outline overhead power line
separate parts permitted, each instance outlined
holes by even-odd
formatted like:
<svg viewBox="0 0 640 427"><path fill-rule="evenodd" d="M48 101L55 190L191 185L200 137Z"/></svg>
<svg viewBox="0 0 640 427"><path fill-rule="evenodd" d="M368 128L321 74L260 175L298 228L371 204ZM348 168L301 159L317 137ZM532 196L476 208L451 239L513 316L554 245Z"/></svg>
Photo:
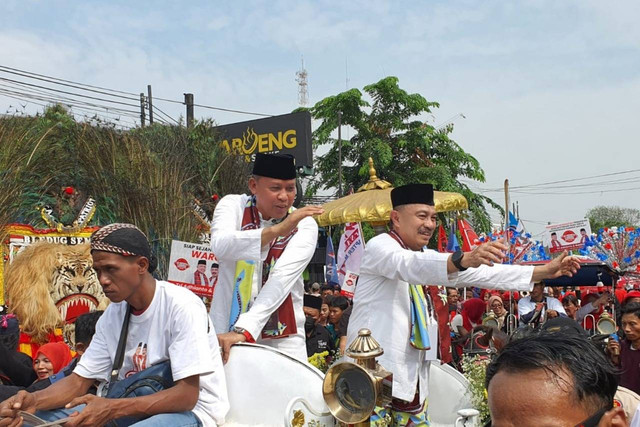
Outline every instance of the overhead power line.
<svg viewBox="0 0 640 427"><path fill-rule="evenodd" d="M65 94L95 100L122 105L136 107L139 105L119 101L85 95L79 94L72 92L56 89L50 88L43 86L19 81L2 77L0 77L0 80L28 86Z"/></svg>
<svg viewBox="0 0 640 427"><path fill-rule="evenodd" d="M43 81L54 84L70 87L77 89L125 99L135 101L139 100L139 94L82 83L50 76L6 66L0 64L0 72L4 72L23 77ZM219 111L248 115L267 117L271 117L274 115L229 108L212 106L204 104L192 104L196 107ZM175 100L171 99L154 96L152 100L184 105L184 101ZM82 96L95 99L113 103L119 101L106 100L103 98L91 97L87 95L77 94L73 94L76 96ZM137 105L125 103L127 105L136 107ZM48 90L57 90L44 87ZM59 91L68 94L69 92L63 91ZM38 87L43 87L38 85L32 85ZM128 96L120 96L122 95L130 95ZM28 83L21 82L25 84L30 84Z"/></svg>
<svg viewBox="0 0 640 427"><path fill-rule="evenodd" d="M34 96L19 94L14 94L10 91L0 89L0 95L23 102L28 104L31 103L45 108L52 105L52 103L57 103L69 107L74 115L82 115L83 117L87 117L86 113L75 112L75 110L87 111L92 116L102 117L110 122L114 121L119 123L124 122L130 123L134 127L138 125L134 122L124 120L120 117L133 117L131 116L125 115L114 112L99 110L92 108L83 107L53 100L46 99ZM34 101L34 99L41 100L50 103L48 104L44 104L40 102ZM107 116L103 114L110 114L113 116Z"/></svg>
<svg viewBox="0 0 640 427"><path fill-rule="evenodd" d="M39 95L31 93L0 88L1 92L17 96L34 99L51 103L58 103L70 106L80 106L98 111L110 111L122 115L129 115L130 117L137 118L136 111L128 110L116 107L106 106L102 106L97 104L76 100L72 100L53 96Z"/></svg>
<svg viewBox="0 0 640 427"><path fill-rule="evenodd" d="M122 97L127 99L136 100L138 95L134 93L101 87L72 81L44 75L1 65L0 66L0 71L4 71L12 74L21 75L30 78L45 81L49 81L53 83L70 87L75 87L84 90L94 89L93 92L106 94L110 96L118 96L109 93L101 92L102 91L106 91L128 95L132 95L134 98L126 97Z"/></svg>
<svg viewBox="0 0 640 427"><path fill-rule="evenodd" d="M622 175L627 174L640 172L640 169L631 169L622 171L584 177L545 182L536 184L532 184L510 187L510 191L530 189L544 189L540 187L548 187L545 189L562 188L569 188L593 185L601 185L619 182L624 184L625 180L615 181L604 181L564 186L550 187L552 185L570 182L582 181L586 181L598 178ZM479 188L479 191L484 192L502 192L503 188L493 188L489 189Z"/></svg>

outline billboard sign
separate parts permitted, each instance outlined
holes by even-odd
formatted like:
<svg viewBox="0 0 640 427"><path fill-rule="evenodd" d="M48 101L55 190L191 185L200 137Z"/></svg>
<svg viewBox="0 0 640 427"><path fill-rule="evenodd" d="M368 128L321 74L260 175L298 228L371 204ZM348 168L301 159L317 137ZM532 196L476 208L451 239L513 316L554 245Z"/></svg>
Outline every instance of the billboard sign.
<svg viewBox="0 0 640 427"><path fill-rule="evenodd" d="M548 246L550 253L554 253L561 252L565 250L573 250L582 248L591 235L590 225L588 219L582 219L576 221L558 224L547 225L545 235L545 245Z"/></svg>
<svg viewBox="0 0 640 427"><path fill-rule="evenodd" d="M311 114L306 111L219 126L215 128L221 139L221 144L228 152L244 156L246 162L253 162L257 153L275 153L290 154L294 156L297 167L312 167Z"/></svg>

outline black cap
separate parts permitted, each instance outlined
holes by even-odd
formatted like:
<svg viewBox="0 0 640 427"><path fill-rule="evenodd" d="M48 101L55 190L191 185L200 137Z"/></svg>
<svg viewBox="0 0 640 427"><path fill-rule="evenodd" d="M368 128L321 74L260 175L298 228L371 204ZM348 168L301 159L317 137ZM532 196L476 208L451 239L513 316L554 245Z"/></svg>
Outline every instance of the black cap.
<svg viewBox="0 0 640 427"><path fill-rule="evenodd" d="M395 188L391 192L392 205L394 209L399 206L409 204L422 204L434 206L434 193L432 184L409 184Z"/></svg>
<svg viewBox="0 0 640 427"><path fill-rule="evenodd" d="M200 265L206 265L206 260L198 260L197 264Z"/></svg>
<svg viewBox="0 0 640 427"><path fill-rule="evenodd" d="M115 253L124 256L141 256L146 257L149 261L149 273L153 272L157 266L157 260L152 253L150 244L145 234L134 225L125 223L114 223L103 227L93 233L90 238L91 252L96 251L101 251Z"/></svg>
<svg viewBox="0 0 640 427"><path fill-rule="evenodd" d="M321 310L322 304L322 298L313 295L305 294L304 297L304 306L316 309Z"/></svg>
<svg viewBox="0 0 640 427"><path fill-rule="evenodd" d="M285 180L295 179L296 177L295 159L292 155L284 154L257 154L256 157L253 168L253 175Z"/></svg>

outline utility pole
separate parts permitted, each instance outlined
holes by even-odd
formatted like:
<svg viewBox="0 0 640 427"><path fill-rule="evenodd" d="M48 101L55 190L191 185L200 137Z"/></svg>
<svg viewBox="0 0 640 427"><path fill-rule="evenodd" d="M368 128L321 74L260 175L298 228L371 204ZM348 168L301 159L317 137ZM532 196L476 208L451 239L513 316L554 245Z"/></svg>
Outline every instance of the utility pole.
<svg viewBox="0 0 640 427"><path fill-rule="evenodd" d="M154 122L153 115L153 113L152 90L151 85L147 85L148 93L148 101L149 119L149 123L151 126Z"/></svg>
<svg viewBox="0 0 640 427"><path fill-rule="evenodd" d="M144 127L145 125L145 98L144 93L140 93L140 113L141 127Z"/></svg>
<svg viewBox="0 0 640 427"><path fill-rule="evenodd" d="M338 170L338 176L339 180L338 187L338 198L342 197L342 152L341 129L341 113L339 110L338 115L338 163L339 161Z"/></svg>
<svg viewBox="0 0 640 427"><path fill-rule="evenodd" d="M190 128L193 126L194 114L194 98L193 94L189 93L185 93L184 96L184 102L186 106L186 113L187 127Z"/></svg>

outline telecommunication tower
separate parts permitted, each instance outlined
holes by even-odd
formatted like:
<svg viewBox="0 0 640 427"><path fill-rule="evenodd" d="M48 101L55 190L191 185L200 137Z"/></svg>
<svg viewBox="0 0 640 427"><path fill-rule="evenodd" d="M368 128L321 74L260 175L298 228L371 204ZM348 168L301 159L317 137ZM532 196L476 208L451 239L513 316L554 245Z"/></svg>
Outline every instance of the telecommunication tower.
<svg viewBox="0 0 640 427"><path fill-rule="evenodd" d="M301 62L302 62L300 70L296 72L296 80L298 83L299 88L298 93L298 102L301 107L306 107L308 103L308 83L307 78L308 74L306 69L304 67L304 60L302 57Z"/></svg>

